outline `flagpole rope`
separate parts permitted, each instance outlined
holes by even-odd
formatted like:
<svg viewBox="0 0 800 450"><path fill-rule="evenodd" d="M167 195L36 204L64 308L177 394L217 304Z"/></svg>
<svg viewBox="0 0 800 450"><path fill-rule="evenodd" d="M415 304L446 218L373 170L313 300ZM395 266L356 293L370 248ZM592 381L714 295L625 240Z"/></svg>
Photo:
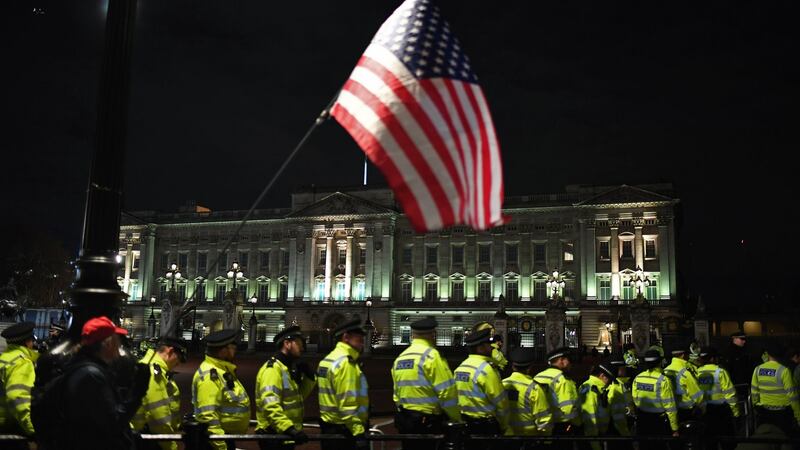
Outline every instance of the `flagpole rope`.
<svg viewBox="0 0 800 450"><path fill-rule="evenodd" d="M336 101L341 90L339 90L320 113L314 122L284 161L253 203L243 218L234 232L228 239L224 246L202 278L207 281L209 276L216 269L223 254L225 254L255 210L296 155L306 142L314 130L330 118L330 110ZM197 307L197 303L193 301L197 292L196 288L191 296L185 301L181 307L178 319L168 325L167 333L161 335L171 335L175 330L179 321L185 317ZM186 306L192 303L191 307Z"/></svg>

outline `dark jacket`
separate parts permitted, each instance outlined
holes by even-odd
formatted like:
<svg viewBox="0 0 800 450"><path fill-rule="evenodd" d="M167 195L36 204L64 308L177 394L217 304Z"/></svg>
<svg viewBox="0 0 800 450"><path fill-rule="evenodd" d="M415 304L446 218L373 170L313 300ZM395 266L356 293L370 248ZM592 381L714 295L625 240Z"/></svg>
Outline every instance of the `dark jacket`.
<svg viewBox="0 0 800 450"><path fill-rule="evenodd" d="M101 360L89 354L79 353L70 365L82 365L70 373L64 383L64 402L66 422L64 429L68 431L61 442L60 449L91 449L126 450L134 448L134 440L129 422L141 403L141 398L128 400L121 397L115 378L109 367Z"/></svg>
<svg viewBox="0 0 800 450"><path fill-rule="evenodd" d="M728 370L735 385L744 384L750 385L754 368L757 365L755 361L748 353L746 347L741 347L731 344L726 355L725 366Z"/></svg>

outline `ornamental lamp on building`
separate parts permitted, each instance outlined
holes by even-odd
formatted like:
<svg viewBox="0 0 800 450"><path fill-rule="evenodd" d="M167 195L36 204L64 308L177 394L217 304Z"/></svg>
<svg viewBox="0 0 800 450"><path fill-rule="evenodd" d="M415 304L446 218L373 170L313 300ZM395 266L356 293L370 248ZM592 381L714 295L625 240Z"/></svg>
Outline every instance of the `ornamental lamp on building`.
<svg viewBox="0 0 800 450"><path fill-rule="evenodd" d="M560 297L560 291L564 289L565 283L558 270L557 269L553 271L551 276L547 282L547 288L551 289L553 301L558 301Z"/></svg>

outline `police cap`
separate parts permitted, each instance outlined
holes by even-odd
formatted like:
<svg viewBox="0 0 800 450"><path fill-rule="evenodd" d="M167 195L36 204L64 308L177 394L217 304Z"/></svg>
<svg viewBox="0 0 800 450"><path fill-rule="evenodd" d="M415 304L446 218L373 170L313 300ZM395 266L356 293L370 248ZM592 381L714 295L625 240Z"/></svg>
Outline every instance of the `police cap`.
<svg viewBox="0 0 800 450"><path fill-rule="evenodd" d="M612 366L617 367L626 365L626 363L621 355L612 355L608 363Z"/></svg>
<svg viewBox="0 0 800 450"><path fill-rule="evenodd" d="M4 330L0 334L5 339L8 344L21 344L28 340L33 338L33 332L35 325L33 322L21 322L10 326Z"/></svg>
<svg viewBox="0 0 800 450"><path fill-rule="evenodd" d="M281 343L286 340L297 338L305 338L299 326L295 325L287 328L276 334L273 339L273 342L277 344Z"/></svg>
<svg viewBox="0 0 800 450"><path fill-rule="evenodd" d="M601 363L596 366L597 370L601 372L611 379L612 381L616 379L616 371L612 366L610 363L604 363Z"/></svg>
<svg viewBox="0 0 800 450"><path fill-rule="evenodd" d="M470 333L464 340L464 344L471 347L479 345L479 344L491 342L492 333L490 329L483 329Z"/></svg>
<svg viewBox="0 0 800 450"><path fill-rule="evenodd" d="M239 336L239 331L235 329L224 329L212 333L205 337L204 341L209 349L218 349L226 346L229 344L236 344Z"/></svg>
<svg viewBox="0 0 800 450"><path fill-rule="evenodd" d="M338 338L345 333L355 333L359 334L366 335L366 332L362 326L360 319L354 319L341 325L334 330L334 337Z"/></svg>
<svg viewBox="0 0 800 450"><path fill-rule="evenodd" d="M685 348L679 347L671 350L671 354L674 356L682 355L683 354L688 353L687 349Z"/></svg>
<svg viewBox="0 0 800 450"><path fill-rule="evenodd" d="M410 328L415 331L433 331L438 325L438 324L435 318L425 318L413 322L410 324Z"/></svg>
<svg viewBox="0 0 800 450"><path fill-rule="evenodd" d="M158 345L168 346L173 348L180 353L181 360L186 361L188 354L188 342L184 339L178 338L170 336L162 336L158 341Z"/></svg>
<svg viewBox="0 0 800 450"><path fill-rule="evenodd" d="M713 358L718 356L718 350L714 347L703 347L700 352L700 356L706 358Z"/></svg>
<svg viewBox="0 0 800 450"><path fill-rule="evenodd" d="M572 352L572 349L568 347L561 347L553 350L547 354L547 361L549 362L561 357L569 357Z"/></svg>
<svg viewBox="0 0 800 450"><path fill-rule="evenodd" d="M654 363L662 360L662 356L658 350L654 349L650 349L645 352L644 359L644 361L648 363Z"/></svg>
<svg viewBox="0 0 800 450"><path fill-rule="evenodd" d="M746 335L742 329L736 331L729 336L732 338L742 338L742 339L746 338Z"/></svg>
<svg viewBox="0 0 800 450"><path fill-rule="evenodd" d="M530 348L518 347L512 351L509 357L513 364L518 366L525 367L535 362L536 356L534 349Z"/></svg>

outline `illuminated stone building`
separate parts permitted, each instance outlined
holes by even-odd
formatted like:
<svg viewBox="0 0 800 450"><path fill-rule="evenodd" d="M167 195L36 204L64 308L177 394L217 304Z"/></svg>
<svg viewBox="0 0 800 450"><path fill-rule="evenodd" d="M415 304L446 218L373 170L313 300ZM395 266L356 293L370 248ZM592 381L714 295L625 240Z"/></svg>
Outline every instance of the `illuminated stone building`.
<svg viewBox="0 0 800 450"><path fill-rule="evenodd" d="M198 301L197 313L183 320L184 331L191 335L191 321L202 335L223 326L222 305L234 286L227 273L235 261L241 274L236 283L245 328L254 309L257 320L257 341L269 341L283 327L295 322L311 333L311 343L326 343L327 331L351 316L374 321L378 346L401 345L409 342L410 322L421 316L435 316L439 322L439 345L459 345L470 326L479 320L491 320L501 304L509 318L509 328L523 345L544 348L545 309L553 302L553 270L558 270L557 296L565 305L564 343L602 348L632 339L629 307L640 290L649 305L649 336L660 339L667 323L677 317L675 234L674 218L677 202L670 184L641 186L568 186L562 193L507 197L504 212L510 219L507 225L479 233L467 227L455 227L435 233L415 234L389 189L304 190L292 193L291 208L258 209L233 240L228 252L220 252L238 227L245 211L213 211L191 207L177 213L138 212L124 218L120 243L120 285L130 295L123 320L137 338L151 334L146 321L152 311L157 318L170 291L179 300L193 297ZM165 276L174 263L182 276ZM636 284L637 268L644 283Z"/></svg>

